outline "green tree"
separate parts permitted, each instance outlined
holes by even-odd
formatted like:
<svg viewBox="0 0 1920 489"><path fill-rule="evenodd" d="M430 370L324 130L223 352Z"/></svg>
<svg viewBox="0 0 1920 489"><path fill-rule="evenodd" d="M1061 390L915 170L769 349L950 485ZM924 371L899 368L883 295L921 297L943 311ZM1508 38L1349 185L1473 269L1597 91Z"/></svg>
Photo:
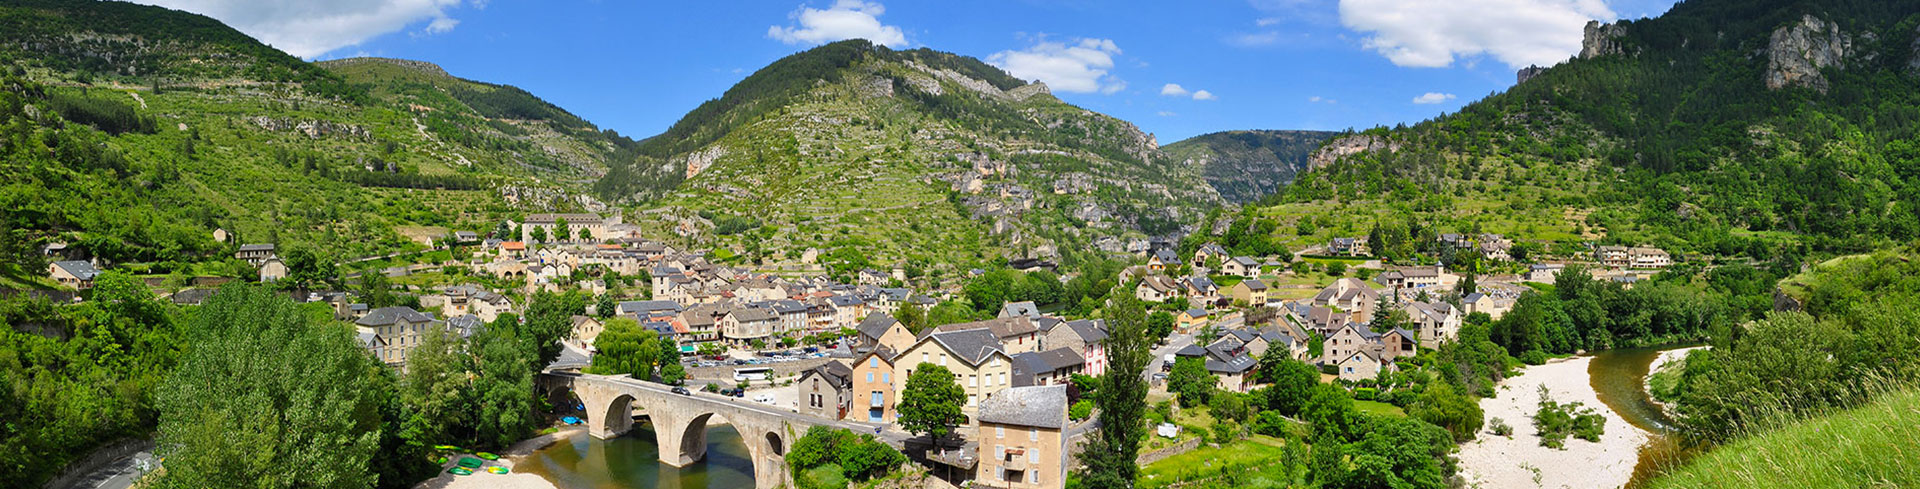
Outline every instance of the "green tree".
<svg viewBox="0 0 1920 489"><path fill-rule="evenodd" d="M574 236L570 229L568 221L563 218L558 218L555 223L552 234L554 241L565 241Z"/></svg>
<svg viewBox="0 0 1920 489"><path fill-rule="evenodd" d="M1316 433L1328 433L1339 439L1351 439L1358 433L1364 430L1365 416L1353 408L1353 401L1342 387L1329 384L1321 384L1314 387L1312 394L1302 408L1299 418L1312 424Z"/></svg>
<svg viewBox="0 0 1920 489"><path fill-rule="evenodd" d="M954 433L954 428L964 423L967 419L961 410L967 401L965 392L955 379L954 374L945 367L923 362L910 373L896 409L899 414L897 423L908 432L926 436L938 441Z"/></svg>
<svg viewBox="0 0 1920 489"><path fill-rule="evenodd" d="M393 306L398 304L398 299L392 291L390 280L380 270L368 270L362 273L359 282L360 287L358 293L362 301L367 304L369 308L380 308Z"/></svg>
<svg viewBox="0 0 1920 489"><path fill-rule="evenodd" d="M1271 384L1264 409L1274 410L1284 415L1292 416L1297 414L1319 384L1320 373L1313 366L1291 358L1289 352L1284 348L1271 348L1262 356L1257 374L1266 382Z"/></svg>
<svg viewBox="0 0 1920 489"><path fill-rule="evenodd" d="M1407 409L1407 413L1413 417L1441 427L1447 430L1455 442L1463 443L1474 438L1483 423L1483 413L1476 400L1460 393L1448 382L1431 382Z"/></svg>
<svg viewBox="0 0 1920 489"><path fill-rule="evenodd" d="M897 312L896 320L898 321L911 332L917 335L927 327L928 323L926 310L917 304L911 303L900 306Z"/></svg>
<svg viewBox="0 0 1920 489"><path fill-rule="evenodd" d="M600 319L604 320L612 317L617 310L618 306L613 293L607 293L600 296L597 301L595 310L596 314Z"/></svg>
<svg viewBox="0 0 1920 489"><path fill-rule="evenodd" d="M536 226L530 233L530 237L537 243L545 243L548 239L548 234L545 227Z"/></svg>
<svg viewBox="0 0 1920 489"><path fill-rule="evenodd" d="M577 236L580 241L590 241L594 238L589 228L582 227L577 230Z"/></svg>
<svg viewBox="0 0 1920 489"><path fill-rule="evenodd" d="M595 339L594 345L598 352L585 372L608 375L628 375L640 380L651 380L661 352L657 342L658 338L655 332L643 328L631 318L620 317L607 320L602 331Z"/></svg>
<svg viewBox="0 0 1920 489"><path fill-rule="evenodd" d="M1147 316L1147 321L1148 335L1156 341L1163 340L1172 334L1176 320L1173 314L1165 311L1156 311Z"/></svg>
<svg viewBox="0 0 1920 489"><path fill-rule="evenodd" d="M168 472L158 485L170 488L240 487L261 488L287 487L362 488L374 485L376 476L368 468L379 446L381 421L377 393L366 385L384 369L361 349L348 328L315 323L287 298L257 287L232 284L213 296L193 318L193 348L156 394L160 421L159 454L167 459Z"/></svg>
<svg viewBox="0 0 1920 489"><path fill-rule="evenodd" d="M1371 425L1357 440L1334 451L1346 457L1346 463L1334 463L1330 470L1316 471L1315 477L1324 481L1321 487L1342 489L1355 488L1386 488L1439 489L1448 487L1446 481L1457 469L1457 463L1450 455L1455 446L1445 430L1417 420L1395 417L1382 417L1374 420ZM1322 437L1313 449L1318 453L1324 444L1335 443Z"/></svg>
<svg viewBox="0 0 1920 489"><path fill-rule="evenodd" d="M400 399L410 408L404 426L404 437L422 447L470 441L474 422L472 418L472 400L467 392L471 386L468 374L471 370L472 358L465 350L466 342L449 334L427 334L418 347L408 353L406 375L400 386Z"/></svg>
<svg viewBox="0 0 1920 489"><path fill-rule="evenodd" d="M340 277L335 261L308 248L296 247L288 250L282 262L288 267L288 277L276 283L299 290L309 290L330 286L335 287L339 286Z"/></svg>
<svg viewBox="0 0 1920 489"><path fill-rule="evenodd" d="M1089 489L1120 489L1133 487L1138 469L1136 460L1140 446L1147 433L1145 398L1148 388L1143 375L1151 359L1151 345L1156 341L1148 336L1145 307L1137 300L1129 295L1120 294L1113 298L1113 306L1106 311L1110 333L1106 346L1109 358L1109 370L1101 376L1102 384L1094 401L1101 415L1101 425L1084 447L1082 454L1083 470L1079 473L1082 487Z"/></svg>
<svg viewBox="0 0 1920 489"><path fill-rule="evenodd" d="M1217 388L1218 381L1205 367L1204 360L1196 357L1180 357L1175 362L1174 366L1167 379L1169 390L1177 394L1181 407L1187 408L1206 405Z"/></svg>
<svg viewBox="0 0 1920 489"><path fill-rule="evenodd" d="M527 338L514 328L494 327L471 339L478 348L478 366L473 382L474 394L477 398L477 413L476 442L482 446L504 448L525 437L531 432L535 422L533 410L534 402L533 379L535 350Z"/></svg>

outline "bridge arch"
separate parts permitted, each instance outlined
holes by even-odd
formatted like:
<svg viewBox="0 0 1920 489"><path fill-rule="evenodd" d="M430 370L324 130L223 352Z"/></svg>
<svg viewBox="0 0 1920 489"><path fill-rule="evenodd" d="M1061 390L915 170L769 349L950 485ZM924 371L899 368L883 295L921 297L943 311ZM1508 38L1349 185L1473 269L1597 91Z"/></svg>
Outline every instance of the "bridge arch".
<svg viewBox="0 0 1920 489"><path fill-rule="evenodd" d="M816 421L722 398L668 393L665 387L624 378L594 375L549 373L542 376L541 382L553 389L570 388L581 401L591 436L604 439L617 437L631 430L635 407L652 423L660 462L675 467L683 467L703 461L707 454L707 425L716 414L738 430L752 460L756 488L764 489L793 486L785 459L788 440Z"/></svg>
<svg viewBox="0 0 1920 489"><path fill-rule="evenodd" d="M784 456L786 449L781 438L777 432L767 432L765 438L768 449L774 456Z"/></svg>

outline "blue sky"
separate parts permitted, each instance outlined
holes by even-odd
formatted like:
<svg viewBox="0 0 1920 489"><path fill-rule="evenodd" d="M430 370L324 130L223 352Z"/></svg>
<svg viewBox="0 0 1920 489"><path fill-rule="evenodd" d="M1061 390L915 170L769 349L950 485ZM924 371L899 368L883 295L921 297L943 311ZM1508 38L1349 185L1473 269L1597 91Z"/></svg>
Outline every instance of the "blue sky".
<svg viewBox="0 0 1920 489"><path fill-rule="evenodd" d="M692 108L778 58L833 40L859 36L900 48L926 47L982 58L1024 78L1044 80L1065 101L1134 122L1166 143L1206 132L1234 129L1342 129L1419 122L1513 85L1516 67L1557 62L1577 52L1584 21L1655 16L1671 6L1672 0L1341 0L1165 1L1019 0L994 2L817 0L646 2L611 0L332 0L139 0L213 16L284 50L311 60L370 55L423 60L439 64L458 77L517 85L606 128L637 138L658 134Z"/></svg>

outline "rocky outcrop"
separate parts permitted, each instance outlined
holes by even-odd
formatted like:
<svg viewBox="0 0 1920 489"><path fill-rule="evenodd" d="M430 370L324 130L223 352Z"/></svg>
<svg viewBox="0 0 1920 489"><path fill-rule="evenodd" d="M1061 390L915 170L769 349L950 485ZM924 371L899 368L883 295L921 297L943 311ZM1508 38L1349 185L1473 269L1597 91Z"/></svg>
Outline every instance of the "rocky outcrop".
<svg viewBox="0 0 1920 489"><path fill-rule="evenodd" d="M1795 86L1803 86L1825 93L1830 86L1820 70L1827 67L1844 68L1845 59L1851 51L1853 40L1836 24L1808 15L1795 24L1778 28L1772 32L1767 50L1768 62L1765 81L1768 88L1774 90Z"/></svg>
<svg viewBox="0 0 1920 489"><path fill-rule="evenodd" d="M1598 21L1589 21L1584 28L1582 44L1582 49L1579 55L1580 59L1590 59L1609 55L1624 54L1624 48L1619 39L1626 34L1625 26L1615 23L1603 24Z"/></svg>
<svg viewBox="0 0 1920 489"><path fill-rule="evenodd" d="M1908 73L1915 76L1920 76L1920 27L1916 27L1916 36L1911 45L1911 54L1908 63Z"/></svg>
<svg viewBox="0 0 1920 489"><path fill-rule="evenodd" d="M365 127L323 120L306 120L260 116L255 116L247 119L251 123L271 131L289 131L298 132L314 139L325 137L338 137L364 141L372 140L371 134Z"/></svg>
<svg viewBox="0 0 1920 489"><path fill-rule="evenodd" d="M1313 153L1309 160L1309 168L1321 168L1337 162L1342 158L1351 155L1374 151L1383 151L1394 152L1400 150L1400 144L1384 136L1365 134L1360 134L1334 139Z"/></svg>
<svg viewBox="0 0 1920 489"><path fill-rule="evenodd" d="M1007 95L1011 98L1015 100L1023 101L1035 95L1050 95L1050 90L1044 83L1036 81L1025 85L1008 90Z"/></svg>
<svg viewBox="0 0 1920 489"><path fill-rule="evenodd" d="M1522 84L1535 77L1545 72L1548 68L1535 65L1532 65L1518 70L1516 84Z"/></svg>
<svg viewBox="0 0 1920 489"><path fill-rule="evenodd" d="M691 179L710 166L721 157L726 154L726 149L718 144L704 150L691 153L685 156L685 178Z"/></svg>

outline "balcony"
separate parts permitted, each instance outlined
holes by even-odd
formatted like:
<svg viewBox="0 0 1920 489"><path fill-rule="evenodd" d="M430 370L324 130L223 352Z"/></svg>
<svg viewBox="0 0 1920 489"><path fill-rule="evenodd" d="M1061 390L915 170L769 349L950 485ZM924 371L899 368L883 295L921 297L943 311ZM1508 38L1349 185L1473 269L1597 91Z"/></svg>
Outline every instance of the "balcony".
<svg viewBox="0 0 1920 489"><path fill-rule="evenodd" d="M978 463L977 456L974 450L964 447L942 447L927 449L923 458L929 461L964 469L971 469Z"/></svg>

